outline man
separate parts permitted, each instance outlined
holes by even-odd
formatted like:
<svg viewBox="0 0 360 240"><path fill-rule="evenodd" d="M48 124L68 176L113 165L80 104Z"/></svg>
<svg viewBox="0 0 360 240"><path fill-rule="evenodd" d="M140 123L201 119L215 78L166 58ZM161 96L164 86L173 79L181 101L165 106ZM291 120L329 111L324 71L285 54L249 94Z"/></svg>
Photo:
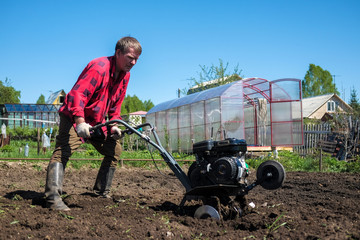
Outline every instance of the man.
<svg viewBox="0 0 360 240"><path fill-rule="evenodd" d="M121 119L121 105L124 99L127 87L130 77L130 70L136 63L142 51L141 45L135 38L129 37L124 37L117 42L114 56L97 58L91 61L83 71L72 89L67 95L63 105L59 110L60 119L59 134L56 138L56 145L48 166L45 190L46 203L47 207L57 210L68 211L71 209L62 201L61 195L65 168L68 161L73 152L86 140L92 144L104 157L95 182L94 191L101 196L108 197L115 169L121 154L121 146L118 140L121 135L121 131L116 125L112 126L109 134L106 128L102 129L101 133L96 136L90 136L90 127L105 122L106 116L110 120L117 119Z"/></svg>

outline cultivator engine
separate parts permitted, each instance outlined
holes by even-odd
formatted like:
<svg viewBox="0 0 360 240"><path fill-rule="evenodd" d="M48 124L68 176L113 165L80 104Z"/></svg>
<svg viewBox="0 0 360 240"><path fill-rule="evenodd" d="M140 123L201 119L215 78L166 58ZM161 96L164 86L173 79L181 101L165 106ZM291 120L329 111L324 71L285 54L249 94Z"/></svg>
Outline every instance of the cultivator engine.
<svg viewBox="0 0 360 240"><path fill-rule="evenodd" d="M276 161L264 161L258 168L256 174L256 181L250 184L248 183L247 179L249 172L248 167L245 161L245 154L247 150L247 145L245 140L230 138L219 141L207 140L193 144L193 152L196 156L196 160L190 167L187 175L183 171L171 154L170 154L163 148L154 128L148 123L143 124L133 127L122 120L113 120L93 127L91 131L95 132L102 127L114 124L122 124L125 128L124 133L137 135L158 150L165 161L185 188L186 192L183 199L180 204L180 207L184 207L185 203L192 200L199 200L204 204L196 210L194 216L198 218L204 218L211 217L217 219L228 219L242 216L247 206L245 195L256 186L259 185L268 190L272 190L281 187L285 178L285 172L283 166ZM153 136L155 141L151 140L148 134L144 134L138 130L144 128L145 126Z"/></svg>
<svg viewBox="0 0 360 240"><path fill-rule="evenodd" d="M247 207L247 203L244 196L257 185L261 185L266 189L276 189L282 186L285 176L285 172L281 164L275 161L267 161L261 164L257 171L257 181L249 185L247 179L249 173L248 166L245 161L245 156L247 149L247 143L243 140L233 138L229 138L224 140L218 141L209 140L196 143L193 146L193 152L196 157L196 161L189 167L188 176L191 183L192 189L186 193L183 202L190 199L195 198L201 199L204 205L197 209L194 216L200 218L212 217L218 219L222 218L225 219L242 216Z"/></svg>

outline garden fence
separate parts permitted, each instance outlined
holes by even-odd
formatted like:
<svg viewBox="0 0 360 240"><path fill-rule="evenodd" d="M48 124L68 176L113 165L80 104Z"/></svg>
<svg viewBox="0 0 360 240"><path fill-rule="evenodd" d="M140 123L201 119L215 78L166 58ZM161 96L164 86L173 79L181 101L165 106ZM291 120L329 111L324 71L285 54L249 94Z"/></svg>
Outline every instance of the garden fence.
<svg viewBox="0 0 360 240"><path fill-rule="evenodd" d="M331 128L330 124L324 123L320 123L322 124L307 124L303 126L304 140L304 145L298 146L294 146L294 152L296 152L301 155L304 156L308 154L314 154L314 153L318 148L318 144L320 140L325 140L327 139L329 134L331 134Z"/></svg>

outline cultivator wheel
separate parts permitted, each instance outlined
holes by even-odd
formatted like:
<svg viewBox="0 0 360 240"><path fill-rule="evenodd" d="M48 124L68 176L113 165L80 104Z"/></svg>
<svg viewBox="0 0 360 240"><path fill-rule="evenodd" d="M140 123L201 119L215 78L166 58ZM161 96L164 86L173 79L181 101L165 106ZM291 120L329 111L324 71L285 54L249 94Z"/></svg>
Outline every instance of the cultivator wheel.
<svg viewBox="0 0 360 240"><path fill-rule="evenodd" d="M194 217L199 219L203 219L212 218L218 220L220 220L220 215L218 211L213 207L209 205L204 205L200 207L195 211Z"/></svg>
<svg viewBox="0 0 360 240"><path fill-rule="evenodd" d="M212 197L203 198L202 201L204 205L198 208L195 212L194 217L199 219L212 218L216 220L221 220L219 219L226 220L235 219L244 215L244 210L246 207L246 200L245 196L229 197L216 197L212 196Z"/></svg>
<svg viewBox="0 0 360 240"><path fill-rule="evenodd" d="M273 190L277 189L281 187L285 179L285 172L284 168L279 162L271 160L263 162L259 167L258 167L256 175L257 177L257 181L264 189L269 190Z"/></svg>

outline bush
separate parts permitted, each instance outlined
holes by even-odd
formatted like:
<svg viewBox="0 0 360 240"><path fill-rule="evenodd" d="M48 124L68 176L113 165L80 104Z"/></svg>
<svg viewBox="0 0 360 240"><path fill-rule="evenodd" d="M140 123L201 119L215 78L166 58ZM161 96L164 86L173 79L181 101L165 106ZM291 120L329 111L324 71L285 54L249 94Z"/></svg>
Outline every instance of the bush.
<svg viewBox="0 0 360 240"><path fill-rule="evenodd" d="M23 127L9 128L8 126L6 130L8 135L12 137L10 138L13 140L22 140L37 141L38 131L38 129L36 128L30 128L26 126L27 127ZM45 128L45 129L41 128L40 131L40 138L46 129L46 134L49 136L50 134L50 128ZM52 139L54 139L56 134L58 131L58 126L54 126L53 128Z"/></svg>
<svg viewBox="0 0 360 240"><path fill-rule="evenodd" d="M0 152L5 153L10 153L14 151L14 147L10 145L7 145L3 146L1 149L0 147Z"/></svg>

